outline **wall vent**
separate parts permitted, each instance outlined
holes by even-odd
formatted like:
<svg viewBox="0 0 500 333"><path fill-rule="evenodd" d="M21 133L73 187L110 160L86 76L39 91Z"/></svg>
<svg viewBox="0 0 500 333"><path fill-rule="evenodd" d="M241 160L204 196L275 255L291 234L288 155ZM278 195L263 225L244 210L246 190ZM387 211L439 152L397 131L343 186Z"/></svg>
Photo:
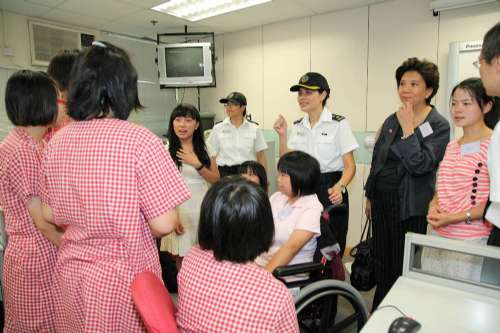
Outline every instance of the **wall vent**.
<svg viewBox="0 0 500 333"><path fill-rule="evenodd" d="M81 50L91 45L95 38L94 35L84 32L72 29L49 24L32 21L28 21L30 38L31 62L33 66L48 66L50 59L61 50L65 49L72 50Z"/></svg>

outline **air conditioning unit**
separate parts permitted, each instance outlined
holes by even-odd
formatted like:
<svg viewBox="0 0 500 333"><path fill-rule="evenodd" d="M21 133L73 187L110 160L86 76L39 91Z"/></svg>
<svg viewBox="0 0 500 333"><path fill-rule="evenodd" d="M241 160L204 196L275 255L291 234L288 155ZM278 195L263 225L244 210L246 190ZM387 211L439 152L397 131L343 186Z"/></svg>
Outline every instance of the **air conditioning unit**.
<svg viewBox="0 0 500 333"><path fill-rule="evenodd" d="M447 10L459 8L473 6L494 2L499 0L431 0L430 3L430 7L433 12L436 13Z"/></svg>
<svg viewBox="0 0 500 333"><path fill-rule="evenodd" d="M61 50L67 49L68 50L80 50L91 45L95 38L92 34L72 29L44 23L33 21L28 21L29 26L30 44L32 65L37 66L47 66L52 58L54 56Z"/></svg>

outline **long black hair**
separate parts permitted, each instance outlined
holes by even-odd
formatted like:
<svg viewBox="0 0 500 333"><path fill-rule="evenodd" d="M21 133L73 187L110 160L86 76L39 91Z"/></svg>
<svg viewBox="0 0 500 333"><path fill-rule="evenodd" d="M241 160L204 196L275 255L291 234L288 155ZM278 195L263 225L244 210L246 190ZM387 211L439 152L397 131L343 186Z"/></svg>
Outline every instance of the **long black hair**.
<svg viewBox="0 0 500 333"><path fill-rule="evenodd" d="M199 124L197 129L195 129L192 139L194 152L202 164L208 168L210 167L211 163L206 147L203 135L203 130L199 111L192 105L187 103L183 103L178 105L174 108L170 117L167 134L167 136L169 143L169 152L172 158L179 169L182 167L182 163L177 156L177 152L181 147L181 143L173 128L173 123L176 117L186 117L194 119Z"/></svg>
<svg viewBox="0 0 500 333"><path fill-rule="evenodd" d="M456 85L453 89L451 93L451 99L457 89L462 89L468 92L471 97L477 102L480 108L481 112L483 112L485 105L492 102L492 109L488 113L484 114L484 124L491 129L493 130L499 119L500 113L500 104L497 97L492 97L487 95L485 88L480 78L469 78Z"/></svg>

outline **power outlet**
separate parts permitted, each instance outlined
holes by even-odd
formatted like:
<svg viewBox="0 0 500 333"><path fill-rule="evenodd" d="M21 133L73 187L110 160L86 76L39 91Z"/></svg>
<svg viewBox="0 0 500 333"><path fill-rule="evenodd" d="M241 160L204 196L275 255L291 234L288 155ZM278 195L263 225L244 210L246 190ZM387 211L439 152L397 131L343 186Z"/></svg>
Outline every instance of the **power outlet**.
<svg viewBox="0 0 500 333"><path fill-rule="evenodd" d="M14 56L13 49L9 47L4 47L3 50L3 55L7 57L12 57Z"/></svg>

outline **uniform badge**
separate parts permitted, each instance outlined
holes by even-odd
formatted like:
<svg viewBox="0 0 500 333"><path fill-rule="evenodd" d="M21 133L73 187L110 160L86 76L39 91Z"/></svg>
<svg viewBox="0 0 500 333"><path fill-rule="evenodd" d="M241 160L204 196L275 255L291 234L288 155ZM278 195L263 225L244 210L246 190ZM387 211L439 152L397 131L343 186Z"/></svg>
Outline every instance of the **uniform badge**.
<svg viewBox="0 0 500 333"><path fill-rule="evenodd" d="M309 78L307 74L303 75L300 79L300 83L304 84L305 83L309 80Z"/></svg>

